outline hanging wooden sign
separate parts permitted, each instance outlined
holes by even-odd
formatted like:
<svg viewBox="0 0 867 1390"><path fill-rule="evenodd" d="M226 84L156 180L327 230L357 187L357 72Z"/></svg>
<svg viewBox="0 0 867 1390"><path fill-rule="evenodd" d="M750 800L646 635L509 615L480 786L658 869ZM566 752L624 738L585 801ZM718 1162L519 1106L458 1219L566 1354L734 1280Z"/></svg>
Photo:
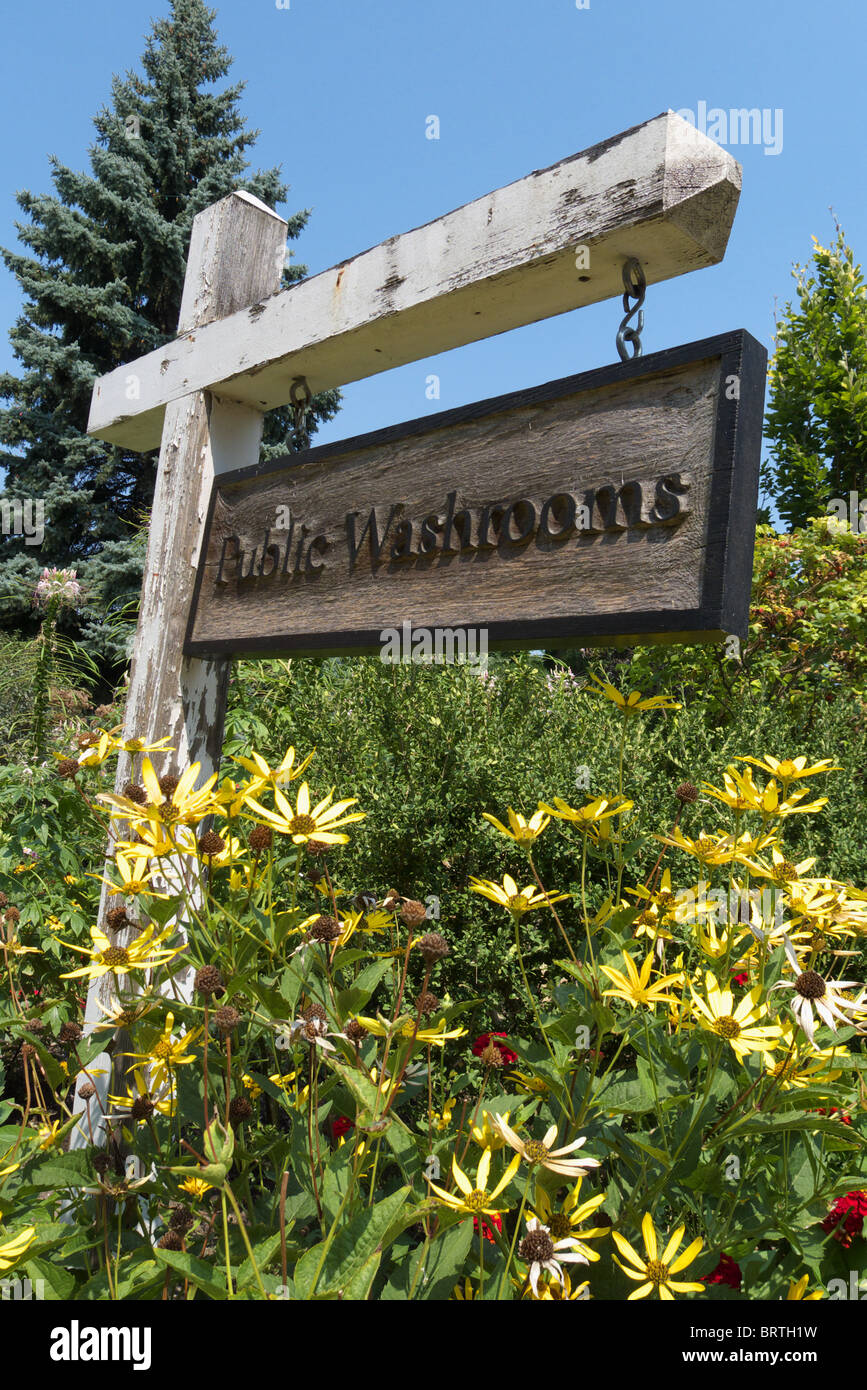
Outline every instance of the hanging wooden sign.
<svg viewBox="0 0 867 1390"><path fill-rule="evenodd" d="M746 632L756 511L766 352L749 334L736 332L440 414L216 477L186 642L188 656L334 654L380 650L389 631L411 628L480 630L490 648L716 640Z"/></svg>

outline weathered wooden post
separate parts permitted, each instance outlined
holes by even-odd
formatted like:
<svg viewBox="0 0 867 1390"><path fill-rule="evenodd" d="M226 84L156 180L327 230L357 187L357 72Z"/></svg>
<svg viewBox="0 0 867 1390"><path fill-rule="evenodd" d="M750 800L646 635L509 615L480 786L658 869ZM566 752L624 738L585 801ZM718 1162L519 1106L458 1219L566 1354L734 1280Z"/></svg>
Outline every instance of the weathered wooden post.
<svg viewBox="0 0 867 1390"><path fill-rule="evenodd" d="M226 401L207 389L197 389L172 401L165 413L138 623L131 666L125 718L125 736L154 741L168 736L173 753L150 755L158 772L200 761L205 778L219 765L229 661L184 657L183 645L213 476L229 468L258 462L264 412L254 405ZM194 221L178 328L185 335L270 297L280 289L285 256L286 222L249 192L235 192L197 215ZM110 973L89 987L85 1024L89 1026L102 1017L98 1004L111 1005L114 977ZM100 1101L106 1108L111 1064L106 1053L92 1063ZM124 754L119 758L115 788L120 793L133 774L134 757ZM127 399L138 401L141 383L134 364L123 369ZM101 1140L101 1111L95 1097L89 1104L95 1139ZM92 1143L87 1125L73 1131L74 1147ZM103 887L99 921L104 921L109 890ZM76 1112L84 1111L85 1103L76 1097Z"/></svg>

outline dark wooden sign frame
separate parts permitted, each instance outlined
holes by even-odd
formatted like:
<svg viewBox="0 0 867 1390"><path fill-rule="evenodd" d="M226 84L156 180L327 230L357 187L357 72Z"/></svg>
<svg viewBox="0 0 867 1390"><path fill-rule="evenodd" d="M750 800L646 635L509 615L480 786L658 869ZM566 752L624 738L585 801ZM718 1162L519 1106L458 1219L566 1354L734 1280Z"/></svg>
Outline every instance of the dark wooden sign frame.
<svg viewBox="0 0 867 1390"><path fill-rule="evenodd" d="M344 630L201 639L195 635L207 563L213 566L212 537L217 500L250 491L251 485L315 465L344 458L355 451L410 441L461 423L479 423L519 407L537 405L612 385L644 382L677 368L718 360L718 381L706 543L699 603L692 607L665 607L569 617L544 615L544 586L532 595L533 606L543 610L514 620L486 622L482 611L469 624L449 623L450 628L485 629L490 650L536 647L611 645L618 646L677 641L720 641L730 635L746 637L752 573L767 355L765 348L743 329L426 417L218 476L214 482L188 625L185 655L210 658L245 655L341 655L353 652L375 652L381 649L381 626Z"/></svg>

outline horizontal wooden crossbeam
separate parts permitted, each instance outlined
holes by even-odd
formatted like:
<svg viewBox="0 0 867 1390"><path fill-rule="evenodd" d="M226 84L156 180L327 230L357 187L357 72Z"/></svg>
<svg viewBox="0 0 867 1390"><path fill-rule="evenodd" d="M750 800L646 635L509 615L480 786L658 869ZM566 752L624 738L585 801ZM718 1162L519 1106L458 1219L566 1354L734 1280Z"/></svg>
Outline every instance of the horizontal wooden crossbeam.
<svg viewBox="0 0 867 1390"><path fill-rule="evenodd" d="M722 260L741 189L741 169L733 157L671 111L382 244L252 306L181 334L172 343L100 378L95 384L88 430L95 437L142 452L159 446L166 405L200 389L263 411L288 403L292 380L303 375L315 393L623 293L622 268L627 257L639 259L649 285Z"/></svg>

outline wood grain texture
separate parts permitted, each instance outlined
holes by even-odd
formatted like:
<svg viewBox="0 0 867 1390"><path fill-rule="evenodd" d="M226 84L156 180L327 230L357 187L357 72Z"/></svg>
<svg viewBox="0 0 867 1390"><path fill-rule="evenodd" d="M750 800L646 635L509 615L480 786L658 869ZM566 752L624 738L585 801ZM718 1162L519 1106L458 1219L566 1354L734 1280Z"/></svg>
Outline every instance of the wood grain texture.
<svg viewBox="0 0 867 1390"><path fill-rule="evenodd" d="M167 403L203 388L264 410L287 403L293 377L304 375L315 393L622 293L622 265L632 255L642 261L648 285L719 262L724 254L740 191L742 170L732 156L671 111L602 143L496 191L277 294L188 332L184 323L178 340L96 381L88 432L141 452L156 446ZM589 265L576 265L577 247L588 248Z"/></svg>
<svg viewBox="0 0 867 1390"><path fill-rule="evenodd" d="M484 629L490 646L712 639L745 631L748 596L741 577L754 534L760 443L754 432L744 448L738 421L762 415L764 349L741 332L423 419L218 479L186 648L191 652L334 653L381 649L383 630L411 627ZM726 563L735 536L744 538L738 568Z"/></svg>

